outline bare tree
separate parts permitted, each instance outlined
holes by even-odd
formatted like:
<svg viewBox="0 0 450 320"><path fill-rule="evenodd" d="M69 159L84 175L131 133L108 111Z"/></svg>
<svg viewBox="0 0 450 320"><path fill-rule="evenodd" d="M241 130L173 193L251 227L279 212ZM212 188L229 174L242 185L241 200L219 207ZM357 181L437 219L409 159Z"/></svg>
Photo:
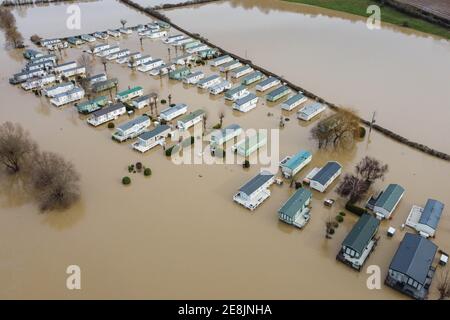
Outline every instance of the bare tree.
<svg viewBox="0 0 450 320"><path fill-rule="evenodd" d="M380 161L374 158L366 156L357 164L356 169L357 174L362 177L366 181L371 183L379 179L383 179L385 174L388 170L388 165L386 164L383 165Z"/></svg>
<svg viewBox="0 0 450 320"><path fill-rule="evenodd" d="M333 234L335 233L335 229L334 227L335 225L333 220L331 216L332 215L328 215L328 216L325 220L325 238L327 239L331 239Z"/></svg>
<svg viewBox="0 0 450 320"><path fill-rule="evenodd" d="M219 122L221 129L223 125L223 119L225 118L225 114L222 110L220 113L219 111Z"/></svg>
<svg viewBox="0 0 450 320"><path fill-rule="evenodd" d="M79 183L80 177L76 171L72 163L67 161L57 154L50 152L43 152L36 157L30 179L32 189L41 210L66 209L79 199L80 193Z"/></svg>
<svg viewBox="0 0 450 320"><path fill-rule="evenodd" d="M172 100L172 96L170 93L168 96L169 107L171 104Z"/></svg>
<svg viewBox="0 0 450 320"><path fill-rule="evenodd" d="M450 272L448 268L444 268L446 269L442 269L439 275L438 280L437 289L439 293L439 300L443 300L446 298L450 298Z"/></svg>
<svg viewBox="0 0 450 320"><path fill-rule="evenodd" d="M353 203L357 202L362 199L367 192L370 186L370 183L354 175L350 174L346 174L338 187L336 191L338 195L345 198L349 198L350 202Z"/></svg>
<svg viewBox="0 0 450 320"><path fill-rule="evenodd" d="M5 34L5 39L7 43L12 44L15 48L19 48L23 47L23 38L22 34L18 30L16 24L16 20L14 16L9 9L0 8L0 29L4 30Z"/></svg>
<svg viewBox="0 0 450 320"><path fill-rule="evenodd" d="M84 53L78 58L77 62L80 67L84 67L86 71L86 75L89 76L90 76L93 70L93 61L92 57L87 54Z"/></svg>
<svg viewBox="0 0 450 320"><path fill-rule="evenodd" d="M121 19L120 22L121 23L123 28L125 28L126 23L127 25L127 20L125 19Z"/></svg>
<svg viewBox="0 0 450 320"><path fill-rule="evenodd" d="M341 108L335 113L322 120L312 129L311 134L312 138L317 141L319 148L324 148L331 147L335 149L342 147L347 147L352 146L359 131L360 120L353 110Z"/></svg>
<svg viewBox="0 0 450 320"><path fill-rule="evenodd" d="M107 73L107 67L108 59L107 61L106 57L102 57L101 62L103 65L105 73Z"/></svg>
<svg viewBox="0 0 450 320"><path fill-rule="evenodd" d="M36 152L38 148L36 143L29 137L29 133L24 130L19 124L14 124L10 122L5 122L0 127L0 162L9 172L16 173L20 171L24 163L30 156Z"/></svg>
<svg viewBox="0 0 450 320"><path fill-rule="evenodd" d="M42 39L41 37L36 34L35 34L31 36L30 39L34 44L38 44Z"/></svg>

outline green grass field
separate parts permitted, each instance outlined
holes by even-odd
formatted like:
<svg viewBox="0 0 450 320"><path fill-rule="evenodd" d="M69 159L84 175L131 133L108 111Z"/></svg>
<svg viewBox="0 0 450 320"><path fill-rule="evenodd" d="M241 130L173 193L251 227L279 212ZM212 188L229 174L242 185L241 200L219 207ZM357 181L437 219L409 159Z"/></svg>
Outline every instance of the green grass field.
<svg viewBox="0 0 450 320"><path fill-rule="evenodd" d="M393 8L386 6L381 6L381 19L382 23L385 22L400 26L406 27L423 32L439 36L450 40L450 30L447 29L401 12ZM285 0L285 1L305 4L325 8L357 15L366 17L370 16L366 12L369 5L380 5L379 3L369 0Z"/></svg>

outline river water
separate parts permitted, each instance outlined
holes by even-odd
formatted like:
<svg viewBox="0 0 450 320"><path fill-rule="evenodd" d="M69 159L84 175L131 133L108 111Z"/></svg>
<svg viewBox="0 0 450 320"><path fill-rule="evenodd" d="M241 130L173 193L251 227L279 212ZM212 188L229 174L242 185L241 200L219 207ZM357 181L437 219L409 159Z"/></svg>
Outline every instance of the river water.
<svg viewBox="0 0 450 320"><path fill-rule="evenodd" d="M312 221L301 231L279 222L276 212L293 191L288 184L271 186L272 196L260 207L252 213L233 203L232 198L237 189L258 172L261 166L255 164L247 171L240 164L216 165L176 165L166 158L159 147L142 155L131 150L129 143L117 144L110 139L111 131L104 126L91 128L72 106L52 107L49 102L8 84L8 78L24 64L20 51L1 49L0 57L2 67L0 89L2 100L0 119L21 123L43 149L59 153L74 163L81 175L82 200L66 212L41 213L11 177L1 175L0 187L0 298L159 298L185 299L207 298L304 299L308 298L403 299L402 295L384 286L379 290L367 290L365 271L358 273L335 260L340 244L357 219L349 213L331 240L324 239L324 223L327 217L337 215L344 202L339 199L331 210L321 203L325 197L336 197L332 190L324 194L314 192ZM380 189L387 183L400 183L407 191L392 220L381 224L379 245L366 265L379 265L384 279L390 261L404 233L400 229L393 239L384 236L389 225L400 228L413 204L423 205L429 196L450 204L448 187L450 165L394 142L374 132L350 152L337 154L317 151L309 136L310 126L295 120L295 112L282 114L291 119L280 132L280 158L303 149L314 151L313 162L298 175L301 180L312 167L337 159L348 173L364 155L374 156L389 164L390 170L383 182L378 183L373 189ZM151 77L110 62L107 67L109 77L119 77L119 90L138 84L147 92L155 91L163 98L171 94L175 103L182 102L188 104L191 110L204 107L208 114L207 130L218 122L218 113L225 112L224 124L238 123L244 128L278 129L280 106L260 102L257 108L246 114L236 114L221 97L211 98L208 94L178 82ZM60 4L42 8L14 9L20 31L28 38L33 33L54 37L73 33L58 22L68 5ZM124 17L132 24L150 21L147 17L114 1L80 4L84 16L83 33L114 26ZM167 46L158 41L144 40L142 48L134 33L119 40L121 47L142 51L156 57L168 59ZM127 165L139 161L153 170L152 176L147 178L140 174L130 174L133 183L126 188L119 182L127 173ZM450 242L450 218L446 209L434 241L446 252ZM66 267L73 264L80 265L82 272L82 289L71 291L66 288ZM85 47L63 50L62 61L77 59ZM92 12L106 6L111 14L100 20ZM60 17L51 25L36 22L38 17ZM97 57L95 68L99 73L104 68ZM195 68L210 73L216 72L208 67ZM115 124L125 122L129 116L122 116ZM431 290L431 298L437 297L434 285Z"/></svg>

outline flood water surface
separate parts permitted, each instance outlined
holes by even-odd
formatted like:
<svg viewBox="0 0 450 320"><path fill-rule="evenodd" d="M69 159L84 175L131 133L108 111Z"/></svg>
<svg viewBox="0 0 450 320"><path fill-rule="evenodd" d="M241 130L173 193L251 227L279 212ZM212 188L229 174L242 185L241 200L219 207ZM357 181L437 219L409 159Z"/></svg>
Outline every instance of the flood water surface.
<svg viewBox="0 0 450 320"><path fill-rule="evenodd" d="M234 203L231 196L264 166L254 165L245 171L240 163L223 165L174 165L159 146L144 154L133 151L129 142L120 144L111 140L112 131L105 126L92 128L71 104L57 109L45 99L8 84L8 77L19 70L24 62L20 51L1 49L0 56L2 68L0 90L2 98L0 120L18 122L31 133L42 149L57 152L73 163L81 175L82 200L66 212L40 213L15 180L2 174L0 184L0 298L146 298L197 299L201 298L268 299L346 298L361 299L404 299L402 295L383 285L380 290L369 290L366 285L367 273L358 273L335 260L340 244L358 218L348 213L331 240L325 240L325 221L343 209L344 201L339 199L332 209L326 208L322 203L326 197L338 198L334 192L336 181L325 194L313 192L312 219L302 231L278 221L277 211L294 191L287 183L271 186L271 197L252 213ZM279 104L267 104L261 98L257 108L245 114L238 114L222 97L211 97L208 93L172 80L155 78L114 63L107 63L107 76L119 78L119 90L140 84L146 93L157 92L162 100L171 94L173 103L187 103L191 111L204 108L208 114L207 127L208 132L219 120L219 113L225 112L224 125L237 123L246 129L255 128L278 129L280 115L290 119L279 132L280 142L279 158L307 149L313 151L313 161L297 176L300 180L314 167L335 159L342 164L345 172L351 172L356 162L366 155L374 156L391 166L385 181L375 184L373 191L379 190L387 183L399 183L407 190L392 220L383 222L380 229L380 243L366 265L379 265L384 279L391 259L404 233L400 228L413 204L423 205L428 198L434 198L450 205L448 186L450 167L449 163L435 159L389 140L374 132L351 151L337 154L317 150L310 138L311 125L296 120L295 111L282 113ZM144 40L142 48L135 33L117 40L109 40L111 44L119 42L120 46L168 60L167 46L160 41ZM22 33L46 32L47 36L60 37L59 31L43 24L33 28L26 21L41 13L31 8L23 18L14 10ZM447 253L450 240L450 217L445 211L434 241ZM82 273L82 290L66 289L66 267L76 264L80 266ZM138 161L152 169L151 178L128 172L127 166ZM78 58L86 46L63 50L61 60L66 62ZM147 17L120 5L120 12L131 21L150 21ZM399 229L392 240L385 235L389 225ZM133 182L127 188L121 184L121 178L129 174ZM219 72L207 66L193 68L210 74ZM102 22L102 29L108 24L118 25L115 16ZM96 58L95 73L103 70L100 59ZM115 125L128 121L129 116L120 116ZM431 290L431 298L437 297L434 285ZM46 8L59 11L64 5ZM148 107L136 113L151 113ZM96 28L98 21L89 22Z"/></svg>

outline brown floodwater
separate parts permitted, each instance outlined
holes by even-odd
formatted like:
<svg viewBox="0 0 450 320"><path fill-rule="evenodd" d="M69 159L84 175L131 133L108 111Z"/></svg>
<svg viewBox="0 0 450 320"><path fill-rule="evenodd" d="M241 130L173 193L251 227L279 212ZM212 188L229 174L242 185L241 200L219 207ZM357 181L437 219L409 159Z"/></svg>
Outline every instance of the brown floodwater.
<svg viewBox="0 0 450 320"><path fill-rule="evenodd" d="M0 298L82 298L195 299L206 298L305 299L309 298L400 299L405 297L382 285L382 290L367 290L365 271L358 273L335 260L341 242L357 219L349 213L330 241L324 239L324 224L327 217L337 215L344 202L340 199L331 210L322 205L324 197L336 197L332 190L324 194L314 192L312 219L302 231L279 222L276 211L293 191L287 184L271 186L272 196L253 213L233 203L232 197L238 188L260 170L259 164L245 170L239 165L176 165L164 156L162 149L158 147L142 155L130 149L130 142L119 144L111 140L111 131L104 126L97 128L90 127L71 105L56 109L46 100L8 84L8 78L24 64L20 51L1 49L0 54L1 70L0 91L1 97L0 120L17 122L29 130L42 149L56 152L73 162L81 175L82 200L66 212L41 213L16 181L2 174L0 181ZM178 82L151 77L111 62L107 67L109 77L119 77L119 89L141 84L146 92L156 91L164 99L170 92L174 103L185 102L192 109L203 108L208 112L207 130L218 122L219 112L225 112L224 124L238 123L244 128L278 129L279 115L291 118L280 132L280 158L306 148L313 151L313 162L298 175L302 179L311 168L331 160L339 160L347 173L365 155L374 156L389 164L390 170L385 180L373 187L378 189L391 182L402 184L407 191L391 221L382 223L379 246L369 259L367 265L380 265L383 277L404 232L399 230L393 239L384 236L389 225L399 227L405 220L413 204L423 204L429 196L450 204L449 180L450 165L394 142L374 132L351 151L339 154L317 151L309 136L310 126L296 120L295 112L281 113L279 105L259 103L257 108L246 114L237 114L219 97L211 98L208 94ZM46 15L38 8L28 8L24 17L14 10L22 34L42 33L55 37L69 32L43 23L31 24L37 16L53 16L65 12L65 4L46 7ZM90 31L116 25L121 16L126 16L131 24L150 21L147 17L116 2L107 2L121 13L86 22L83 27ZM167 59L167 46L158 41L145 40L141 48L137 36L133 34L120 39L120 47L143 51L156 57ZM449 252L450 234L450 217L446 208L434 241L445 251ZM119 181L127 174L127 165L139 161L153 170L152 176L147 178L138 174L130 174L133 183L125 188ZM80 291L66 289L66 267L73 264L80 265L82 274ZM62 54L63 62L80 57L83 47L64 50ZM95 68L99 73L103 68L97 57ZM208 67L195 68L210 73L215 72ZM115 124L126 121L129 116L122 116ZM437 297L434 285L431 290L431 298ZM85 2L81 7L95 5Z"/></svg>
<svg viewBox="0 0 450 320"><path fill-rule="evenodd" d="M166 11L167 16L180 26L203 35L211 41L280 75L332 102L357 109L363 118L370 119L375 111L377 123L411 139L450 153L450 143L441 137L450 136L450 91L448 85L450 81L450 42L433 36L383 23L381 30L368 30L364 18L315 7L276 0L231 0L199 6L188 7Z"/></svg>

